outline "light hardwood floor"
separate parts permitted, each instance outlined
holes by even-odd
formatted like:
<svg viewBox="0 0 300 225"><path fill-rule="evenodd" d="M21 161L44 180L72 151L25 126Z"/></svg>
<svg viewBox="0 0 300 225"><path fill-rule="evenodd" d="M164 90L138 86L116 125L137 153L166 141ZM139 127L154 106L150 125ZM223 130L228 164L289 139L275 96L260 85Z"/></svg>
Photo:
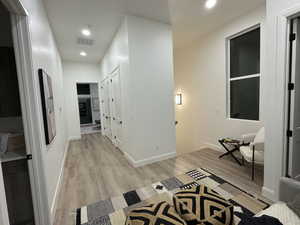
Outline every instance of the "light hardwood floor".
<svg viewBox="0 0 300 225"><path fill-rule="evenodd" d="M178 174L183 173L195 168L202 167L209 169L217 175L249 192L256 195L260 195L263 179L262 172L262 168L258 168L255 178L255 183L250 180L250 165L240 166L228 156L222 159L218 159L220 152L209 149L205 149L195 152L178 156L177 157L138 168L134 168L130 165L121 152L112 145L108 139L98 134L91 134L89 135L84 135L81 141L74 141L70 143L69 151L66 161L61 191L60 191L55 220L55 225L75 225L74 210L79 207L122 194L122 193L160 181Z"/></svg>

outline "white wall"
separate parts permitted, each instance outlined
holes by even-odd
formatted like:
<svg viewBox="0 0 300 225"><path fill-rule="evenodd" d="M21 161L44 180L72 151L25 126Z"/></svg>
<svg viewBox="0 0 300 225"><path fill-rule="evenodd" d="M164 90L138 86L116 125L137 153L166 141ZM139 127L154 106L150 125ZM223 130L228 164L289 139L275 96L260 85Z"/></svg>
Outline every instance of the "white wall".
<svg viewBox="0 0 300 225"><path fill-rule="evenodd" d="M130 16L125 19L101 64L102 77L109 75L119 64L121 69L122 97L123 135L123 144L122 149L130 159L134 165L142 165L165 157L174 156L176 151L175 140L175 134L174 99L173 94L174 90L173 65L173 47L171 27L168 25L137 17Z"/></svg>
<svg viewBox="0 0 300 225"><path fill-rule="evenodd" d="M36 120L40 128L40 136L34 138L39 138L43 144L41 149L43 162L44 176L46 181L49 209L53 209L55 196L62 166L67 142L64 123L65 119L64 112L64 95L61 59L57 47L45 10L42 0L21 0L23 6L27 9L29 16L29 28L31 40L30 39L32 50L34 76L38 78L38 69L42 68L50 75L52 79L54 99L54 106L56 118L56 126L57 134L52 143L48 146L45 145L45 139L43 131L43 122L41 104L41 100L39 96L31 101L37 101L39 116ZM38 94L39 92L39 88L38 79L35 79L35 88ZM49 211L49 214L54 213L53 211Z"/></svg>
<svg viewBox="0 0 300 225"><path fill-rule="evenodd" d="M63 64L64 76L63 74L64 84L64 92L66 111L66 116L68 136L69 139L77 139L81 138L80 127L80 120L78 103L78 99L76 83L96 83L100 84L100 70L98 64L80 63L76 62L64 61Z"/></svg>
<svg viewBox="0 0 300 225"><path fill-rule="evenodd" d="M128 24L130 63L131 85L134 86L132 99L135 104L132 123L134 123L135 129L134 147L129 154L136 160L143 160L162 155L174 153L176 149L174 100L174 96L173 45L171 26L153 21L143 19L134 17L128 17Z"/></svg>
<svg viewBox="0 0 300 225"><path fill-rule="evenodd" d="M260 122L241 120L233 120L227 118L227 102L226 95L227 91L226 56L226 38L238 33L254 25L261 24L262 42L261 65L262 65L261 74L261 82L264 83L264 69L265 47L264 43L265 29L265 6L263 6L239 18L183 48L175 49L175 76L176 92L183 94L183 105L176 107L176 120L179 122L177 126L177 153L181 154L193 151L199 150L204 147L210 147L215 149L219 149L217 140L221 137L240 137L242 134L256 132L263 124L264 116L262 112L260 118ZM263 99L261 98L260 110L264 113L263 106Z"/></svg>
<svg viewBox="0 0 300 225"><path fill-rule="evenodd" d="M265 88L266 106L268 113L265 120L266 126L266 139L265 143L266 147L265 154L265 179L263 193L269 197L276 200L278 197L279 178L284 174L284 140L285 135L284 124L284 106L285 88L284 90L285 82L285 74L279 69L277 61L279 57L282 57L283 52L279 54L277 44L280 45L284 43L278 41L278 35L283 34L279 30L278 19L285 11L296 6L300 6L299 0L267 0L267 41L266 82Z"/></svg>

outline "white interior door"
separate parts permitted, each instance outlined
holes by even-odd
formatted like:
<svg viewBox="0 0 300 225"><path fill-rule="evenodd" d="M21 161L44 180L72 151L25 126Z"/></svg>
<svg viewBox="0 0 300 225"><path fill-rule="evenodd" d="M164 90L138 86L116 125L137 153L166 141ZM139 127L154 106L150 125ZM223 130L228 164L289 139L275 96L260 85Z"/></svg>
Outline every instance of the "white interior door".
<svg viewBox="0 0 300 225"><path fill-rule="evenodd" d="M111 91L111 83L110 79L107 79L106 84L106 91L107 99L106 103L107 111L106 113L107 127L108 138L113 142L113 134L112 117L112 107L111 100L112 96Z"/></svg>
<svg viewBox="0 0 300 225"><path fill-rule="evenodd" d="M101 117L102 131L102 135L105 136L106 136L106 127L107 127L105 115L106 111L106 107L105 103L106 99L105 94L105 81L102 81L101 84L100 90L100 94L101 102L100 100L101 108Z"/></svg>
<svg viewBox="0 0 300 225"><path fill-rule="evenodd" d="M102 89L101 87L102 93L102 100L101 102L103 110L102 114L103 118L103 126L104 136L107 136L111 141L112 139L111 120L111 113L110 106L111 108L110 101L110 84L109 79L107 79L102 82Z"/></svg>
<svg viewBox="0 0 300 225"><path fill-rule="evenodd" d="M294 178L300 175L300 18L293 20L293 31L296 35L296 39L292 43L292 55L291 82L294 86L294 90L291 91L290 120L290 127L293 133L290 139L289 164L289 175Z"/></svg>
<svg viewBox="0 0 300 225"><path fill-rule="evenodd" d="M122 125L121 106L121 94L120 75L120 71L118 67L113 73L111 79L111 83L112 103L112 123L114 144L118 147L121 148L122 138Z"/></svg>
<svg viewBox="0 0 300 225"><path fill-rule="evenodd" d="M31 79L31 58L29 52L30 51L28 39L28 22L25 9L19 1L14 1L0 0L4 5L4 9L1 5L1 21L5 15L2 10L9 11L12 22L12 28L11 28L14 53L18 84L22 115L24 137L26 150L16 158L15 154L7 153L1 156L0 165L0 225L21 224L41 224L41 221L50 222L49 213L47 209L48 204L47 200L46 191L40 171L40 163L37 163L40 157L37 150L34 146L39 146L38 130L35 126L37 113L33 108L34 101L29 97L34 95L35 91L32 87L33 83ZM26 157L34 155L31 160ZM7 167L13 168L13 170L6 170ZM46 204L38 206L41 202ZM27 192L25 197L23 190ZM23 163L20 168L19 162ZM19 167L22 171L17 171Z"/></svg>

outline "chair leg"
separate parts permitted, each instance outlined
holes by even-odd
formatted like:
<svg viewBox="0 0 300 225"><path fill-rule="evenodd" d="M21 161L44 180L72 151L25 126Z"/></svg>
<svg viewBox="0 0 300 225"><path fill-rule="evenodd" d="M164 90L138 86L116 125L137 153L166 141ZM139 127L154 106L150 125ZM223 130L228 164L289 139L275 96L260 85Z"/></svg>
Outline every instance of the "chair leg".
<svg viewBox="0 0 300 225"><path fill-rule="evenodd" d="M255 169L255 161L254 157L255 153L254 155L255 151L255 147L253 146L252 162L252 181L254 181L254 177L255 173L254 175Z"/></svg>
<svg viewBox="0 0 300 225"><path fill-rule="evenodd" d="M254 175L255 169L254 160L252 163L252 181L254 181Z"/></svg>

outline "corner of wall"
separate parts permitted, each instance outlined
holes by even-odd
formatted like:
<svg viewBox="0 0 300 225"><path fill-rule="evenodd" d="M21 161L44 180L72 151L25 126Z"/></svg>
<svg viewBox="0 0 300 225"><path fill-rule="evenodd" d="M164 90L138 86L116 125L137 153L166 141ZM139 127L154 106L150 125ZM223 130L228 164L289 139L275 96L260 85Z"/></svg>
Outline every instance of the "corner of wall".
<svg viewBox="0 0 300 225"><path fill-rule="evenodd" d="M165 160L176 157L176 152L168 153L157 156L156 156L141 160L135 160L132 156L125 152L124 151L124 155L131 165L135 168L143 166L157 162Z"/></svg>
<svg viewBox="0 0 300 225"><path fill-rule="evenodd" d="M270 189L265 186L263 186L262 191L262 195L267 198L273 201L277 201L278 200L278 196L277 198L275 191Z"/></svg>
<svg viewBox="0 0 300 225"><path fill-rule="evenodd" d="M68 138L69 143L71 141L81 140L81 136L72 136Z"/></svg>

